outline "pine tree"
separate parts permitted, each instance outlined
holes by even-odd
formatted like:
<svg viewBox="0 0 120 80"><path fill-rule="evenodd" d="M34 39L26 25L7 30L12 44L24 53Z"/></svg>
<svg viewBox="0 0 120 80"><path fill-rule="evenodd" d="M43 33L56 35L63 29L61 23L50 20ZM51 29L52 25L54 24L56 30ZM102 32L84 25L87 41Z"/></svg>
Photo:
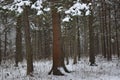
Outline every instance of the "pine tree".
<svg viewBox="0 0 120 80"><path fill-rule="evenodd" d="M64 75L60 70L60 68L62 68L66 71L64 72L69 72L65 66L64 61L64 55L62 51L61 44L61 37L60 33L61 35L60 22L60 14L57 10L56 5L57 4L56 0L52 0L53 5L52 8L52 14L51 12L52 16L52 20L53 32L53 66L50 72L49 73L50 75L53 70L53 75Z"/></svg>
<svg viewBox="0 0 120 80"><path fill-rule="evenodd" d="M30 26L28 16L29 10L28 12L29 7L27 6L25 6L24 9L23 13L24 25L25 39L26 52L27 64L27 75L31 75L31 74L33 71L33 59L32 46L31 41L30 30Z"/></svg>
<svg viewBox="0 0 120 80"><path fill-rule="evenodd" d="M1 65L2 57L2 51L1 46L2 48L1 41L1 33L0 36L0 63Z"/></svg>
<svg viewBox="0 0 120 80"><path fill-rule="evenodd" d="M21 21L22 23L21 16L21 15L17 17L17 21L16 32L16 48L15 61L15 66L17 67L19 62L23 61L22 60L22 34L21 27L22 29L21 24L22 24Z"/></svg>

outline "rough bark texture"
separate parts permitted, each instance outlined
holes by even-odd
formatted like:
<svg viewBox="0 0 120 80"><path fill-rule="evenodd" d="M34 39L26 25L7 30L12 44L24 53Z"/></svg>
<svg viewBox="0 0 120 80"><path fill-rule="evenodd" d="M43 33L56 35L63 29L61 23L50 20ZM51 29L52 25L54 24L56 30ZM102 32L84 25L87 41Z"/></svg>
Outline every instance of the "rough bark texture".
<svg viewBox="0 0 120 80"><path fill-rule="evenodd" d="M102 11L101 15L102 19L102 32L103 36L102 37L102 43L103 41L102 45L103 44L102 48L102 52L105 59L107 55L106 51L105 47L106 48L105 38L106 40L105 35L105 28L106 24L105 11L105 6L104 8L105 5L103 0L102 1Z"/></svg>
<svg viewBox="0 0 120 80"><path fill-rule="evenodd" d="M73 64L76 64L77 62L77 54L78 46L77 37L78 39L77 32L77 25L75 21L75 25L73 29L74 35L74 40L73 41L74 45L73 43L74 49L73 47L74 51L74 55L73 58L74 56ZM76 21L76 18L75 19Z"/></svg>
<svg viewBox="0 0 120 80"><path fill-rule="evenodd" d="M108 60L111 61L112 59L111 46L111 38L112 40L111 35L111 17L110 13L111 15L110 6L109 4L108 13L108 21L109 19L108 26L108 43L109 41L108 46Z"/></svg>
<svg viewBox="0 0 120 80"><path fill-rule="evenodd" d="M77 49L78 53L78 60L80 61L81 52L80 51L80 35L79 37L80 34L78 29L78 51Z"/></svg>
<svg viewBox="0 0 120 80"><path fill-rule="evenodd" d="M53 74L58 75L56 74L61 74L58 69L58 68L62 67L61 61L62 57L61 59L62 54L61 56L61 51L60 38L60 24L59 20L60 22L59 16L60 18L60 14L58 12L57 14L57 9L53 8L52 11L52 17L53 21L52 19L53 27Z"/></svg>
<svg viewBox="0 0 120 80"><path fill-rule="evenodd" d="M15 62L15 66L17 67L18 66L18 62L21 62L23 58L22 57L22 38L21 25L21 17L20 15L17 19L16 33L16 49Z"/></svg>
<svg viewBox="0 0 120 80"><path fill-rule="evenodd" d="M27 5L24 9L24 14L23 12L24 17L23 15L24 20L24 24L25 36L26 50L27 66L27 75L31 75L31 74L33 71L33 57L32 50L31 41L30 32L30 28L28 16L28 9Z"/></svg>
<svg viewBox="0 0 120 80"><path fill-rule="evenodd" d="M117 50L117 54L118 58L120 58L120 54L119 50L120 52L119 47L120 47L119 44L119 39L118 41L119 37L118 38L119 34L118 36L119 32L118 34L119 30L117 23L118 25L117 20L117 10L115 10L115 15L114 13L115 19L115 25L116 37L116 44L117 48L116 46ZM115 9L115 8L114 7L114 9Z"/></svg>
<svg viewBox="0 0 120 80"><path fill-rule="evenodd" d="M94 47L94 43L93 45L94 41L94 34L93 21L93 14L91 9L91 15L89 15L89 44L90 42L89 49L89 58L90 64L91 66L95 65L95 58Z"/></svg>
<svg viewBox="0 0 120 80"><path fill-rule="evenodd" d="M53 70L53 75L65 75L62 73L61 72L59 69L59 68L63 68L66 72L68 71L65 66L64 61L64 56L61 46L61 39L60 41L61 37L60 20L60 14L61 13L57 12L57 8L55 6L56 3L55 0L52 0L53 4L54 3L52 7L52 18L53 32L53 66L50 72L49 73L50 75Z"/></svg>
<svg viewBox="0 0 120 80"><path fill-rule="evenodd" d="M2 48L1 41L1 34L0 37L0 63L1 65L2 57L2 51L1 46Z"/></svg>
<svg viewBox="0 0 120 80"><path fill-rule="evenodd" d="M7 55L7 31L5 32L5 36L4 47L4 57L8 56Z"/></svg>

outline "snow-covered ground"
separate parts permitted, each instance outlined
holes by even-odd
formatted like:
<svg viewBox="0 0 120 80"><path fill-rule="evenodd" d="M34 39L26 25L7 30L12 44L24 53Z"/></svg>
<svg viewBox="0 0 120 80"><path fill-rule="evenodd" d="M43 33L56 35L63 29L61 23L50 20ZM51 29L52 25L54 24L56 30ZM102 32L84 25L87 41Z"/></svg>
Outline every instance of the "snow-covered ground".
<svg viewBox="0 0 120 80"><path fill-rule="evenodd" d="M97 57L96 62L99 65L97 66L89 66L88 58L82 58L81 61L80 61L75 65L72 64L72 60L71 58L70 63L71 64L67 65L67 68L71 71L73 72L70 73L66 73L65 76L60 76L48 75L48 73L50 70L52 66L52 61L46 60L42 60L34 62L34 72L33 77L27 76L26 75L26 63L25 61L21 63L20 63L18 68L14 67L14 65L12 61L8 61L0 66L0 80L120 80L120 61L115 58L111 61L108 62L108 61L100 57Z"/></svg>

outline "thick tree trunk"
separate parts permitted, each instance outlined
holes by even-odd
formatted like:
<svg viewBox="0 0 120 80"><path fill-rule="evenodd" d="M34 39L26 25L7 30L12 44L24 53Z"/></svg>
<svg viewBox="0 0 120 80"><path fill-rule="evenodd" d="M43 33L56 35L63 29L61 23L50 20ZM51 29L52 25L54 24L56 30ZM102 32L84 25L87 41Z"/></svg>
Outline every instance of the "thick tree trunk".
<svg viewBox="0 0 120 80"><path fill-rule="evenodd" d="M66 72L65 68L66 69L64 62L64 55L62 51L61 44L61 39L60 41L61 38L60 33L61 35L60 31L61 33L60 24L60 13L58 13L56 7L54 6L52 6L52 18L53 32L53 66L50 72L49 71L49 75L53 70L53 75L63 75L65 74L61 73L60 68L63 68ZM51 1L54 3L55 1L55 4L52 5L55 5L56 3L55 0Z"/></svg>
<svg viewBox="0 0 120 80"><path fill-rule="evenodd" d="M27 64L27 75L31 75L31 74L33 71L33 57L32 48L31 41L30 32L30 28L28 16L28 8L29 7L25 6L23 14L24 16L23 15L24 21L24 25L25 29L24 27L25 32L25 36L26 50Z"/></svg>
<svg viewBox="0 0 120 80"><path fill-rule="evenodd" d="M21 25L21 17L20 15L17 19L16 33L16 48L15 61L15 65L17 68L19 61L20 63L23 59L22 54L22 38Z"/></svg>
<svg viewBox="0 0 120 80"><path fill-rule="evenodd" d="M90 43L89 48L89 56L90 66L96 66L95 59L94 46L94 33L93 20L93 13L91 9L91 15L89 15L89 45Z"/></svg>
<svg viewBox="0 0 120 80"><path fill-rule="evenodd" d="M57 9L53 8L52 11L52 17L53 21L52 19L53 27L53 74L56 75L63 75L59 70L60 67L62 67L62 62L61 64L62 59L61 50L61 46L60 42L61 44L60 39L60 15L61 14L57 13Z"/></svg>

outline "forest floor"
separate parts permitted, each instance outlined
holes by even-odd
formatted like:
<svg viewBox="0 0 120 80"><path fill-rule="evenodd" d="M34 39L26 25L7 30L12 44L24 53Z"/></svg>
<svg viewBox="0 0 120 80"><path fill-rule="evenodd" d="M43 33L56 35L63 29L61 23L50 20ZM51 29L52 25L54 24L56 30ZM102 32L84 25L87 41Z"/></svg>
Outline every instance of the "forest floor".
<svg viewBox="0 0 120 80"><path fill-rule="evenodd" d="M14 67L13 61L9 61L3 62L2 63L0 67L0 80L120 80L120 60L116 59L118 58L113 58L113 60L108 62L107 60L101 57L97 57L96 60L96 64L97 62L98 66L89 66L89 62L88 58L82 58L77 64L73 65L73 61L74 60L70 59L70 64L68 65L66 65L68 69L68 70L72 71L71 73L67 73L63 76L60 76L48 75L48 73L50 70L52 66L52 61L48 60L44 60L36 61L34 63L34 70L33 77L27 76L26 75L26 61L24 61L18 65L20 66L18 67Z"/></svg>

